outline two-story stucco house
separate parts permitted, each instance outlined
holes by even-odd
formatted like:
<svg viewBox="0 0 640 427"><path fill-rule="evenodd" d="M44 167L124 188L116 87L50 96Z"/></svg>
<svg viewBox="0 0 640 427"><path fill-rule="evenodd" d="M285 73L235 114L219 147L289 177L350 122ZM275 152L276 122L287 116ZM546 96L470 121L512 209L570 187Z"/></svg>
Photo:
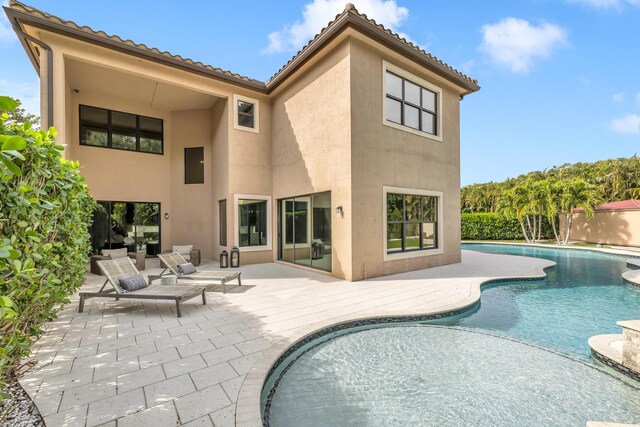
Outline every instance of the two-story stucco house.
<svg viewBox="0 0 640 427"><path fill-rule="evenodd" d="M463 96L479 90L478 83L362 15L350 4L266 83L87 28L12 0L5 11L41 79L42 126L56 126L59 143L66 145L65 157L79 161L92 195L105 206L104 219L94 227L94 250L119 244L151 254L178 244L192 244L201 249L203 257L216 259L222 251L238 245L242 263L283 262L327 272L343 279L354 280L460 262L459 151L459 105Z"/></svg>

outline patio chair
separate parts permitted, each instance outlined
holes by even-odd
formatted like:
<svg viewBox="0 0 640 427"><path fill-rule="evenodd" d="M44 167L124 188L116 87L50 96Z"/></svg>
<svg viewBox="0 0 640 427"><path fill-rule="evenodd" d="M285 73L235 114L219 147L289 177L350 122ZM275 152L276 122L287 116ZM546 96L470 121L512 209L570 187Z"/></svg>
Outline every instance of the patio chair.
<svg viewBox="0 0 640 427"><path fill-rule="evenodd" d="M178 270L178 265L188 263L178 252L173 252L171 253L159 254L158 256L162 262L167 267L161 273L159 277L163 276L168 269L172 275L176 275L178 279L192 280L196 280L200 282L213 282L222 284L223 288L223 293L226 293L226 283L237 279L238 283L238 286L241 286L241 272L207 271L196 271L195 273L187 274L183 274Z"/></svg>
<svg viewBox="0 0 640 427"><path fill-rule="evenodd" d="M202 295L203 305L206 305L206 286L168 286L164 285L148 286L138 290L126 292L120 285L119 279L134 276L139 274L131 259L127 257L114 259L97 261L97 264L106 279L99 292L80 292L79 309L79 313L83 313L85 299L100 297L105 298L114 298L118 301L120 298L133 299L145 299L168 300L175 301L176 307L177 317L181 317L181 303L192 298ZM105 289L108 283L113 289Z"/></svg>

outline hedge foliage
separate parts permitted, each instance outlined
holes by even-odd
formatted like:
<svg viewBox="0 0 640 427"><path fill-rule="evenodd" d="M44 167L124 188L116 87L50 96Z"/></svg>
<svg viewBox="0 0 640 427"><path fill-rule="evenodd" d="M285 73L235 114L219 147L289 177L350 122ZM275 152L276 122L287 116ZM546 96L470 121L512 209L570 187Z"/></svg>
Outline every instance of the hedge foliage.
<svg viewBox="0 0 640 427"><path fill-rule="evenodd" d="M518 220L514 217L507 217L498 213L488 212L490 213L461 213L461 232L463 240L522 240L524 237ZM543 217L542 228L542 239L550 239L555 238L550 224Z"/></svg>
<svg viewBox="0 0 640 427"><path fill-rule="evenodd" d="M54 143L55 129L33 130L30 123L14 123L5 112L0 119L0 378L3 382L15 374L19 361L30 353L30 346L40 336L44 323L55 318L57 310L84 281L84 276L90 250L88 228L95 205L79 172L79 163L62 159L63 147ZM0 110L11 110L17 104L10 98L0 96Z"/></svg>

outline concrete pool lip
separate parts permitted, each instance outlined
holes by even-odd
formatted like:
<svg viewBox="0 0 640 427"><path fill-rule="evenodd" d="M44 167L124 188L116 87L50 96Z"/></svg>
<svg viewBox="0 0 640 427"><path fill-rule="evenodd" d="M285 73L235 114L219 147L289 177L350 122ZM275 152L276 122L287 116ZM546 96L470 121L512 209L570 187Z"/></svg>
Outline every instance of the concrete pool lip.
<svg viewBox="0 0 640 427"><path fill-rule="evenodd" d="M235 425L240 427L257 426L263 425L262 417L261 398L262 391L271 371L280 359L282 355L301 342L323 330L359 321L433 316L452 313L473 308L480 300L482 287L501 281L526 280L538 280L546 277L545 269L555 266L554 262L549 260L518 256L489 254L463 250L463 262L454 266L463 269L455 274L446 274L439 278L454 282L449 286L451 294L435 306L431 306L426 302L409 304L404 308L395 307L390 309L384 306L347 314L343 316L313 323L299 329L289 337L278 341L258 359L249 372L240 389L236 406ZM434 273L445 270L456 270L452 265L432 269L400 274L377 279L391 280L405 280L430 270ZM480 276L481 271L486 275Z"/></svg>

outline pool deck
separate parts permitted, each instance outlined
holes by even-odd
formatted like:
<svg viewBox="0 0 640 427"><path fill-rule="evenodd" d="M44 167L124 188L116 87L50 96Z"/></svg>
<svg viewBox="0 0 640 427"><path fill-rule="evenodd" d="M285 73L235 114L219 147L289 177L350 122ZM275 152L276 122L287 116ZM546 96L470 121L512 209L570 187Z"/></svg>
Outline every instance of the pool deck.
<svg viewBox="0 0 640 427"><path fill-rule="evenodd" d="M176 318L173 303L160 301L93 299L87 301L84 313L77 313L77 293L47 327L46 334L33 346L35 367L20 382L33 399L48 426L203 426L260 426L260 392L269 368L282 352L293 343L315 331L342 322L373 317L422 315L449 311L473 305L480 297L480 287L483 282L496 279L544 277L543 269L552 266L554 262L540 259L464 251L462 263L351 283L277 263L242 266L243 287L229 286L226 294L216 291L208 293L208 306L195 298L183 304L183 318ZM104 280L99 276L88 274L83 290L97 290ZM158 261L151 261L143 274L159 274ZM200 269L216 269L217 263L205 261Z"/></svg>

